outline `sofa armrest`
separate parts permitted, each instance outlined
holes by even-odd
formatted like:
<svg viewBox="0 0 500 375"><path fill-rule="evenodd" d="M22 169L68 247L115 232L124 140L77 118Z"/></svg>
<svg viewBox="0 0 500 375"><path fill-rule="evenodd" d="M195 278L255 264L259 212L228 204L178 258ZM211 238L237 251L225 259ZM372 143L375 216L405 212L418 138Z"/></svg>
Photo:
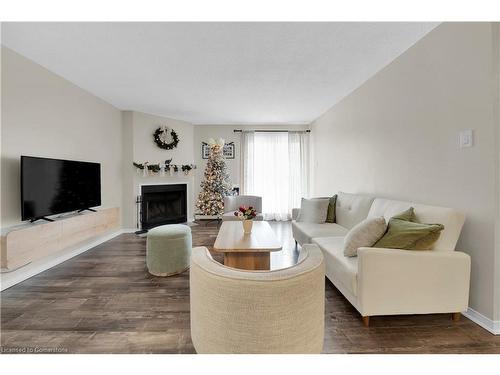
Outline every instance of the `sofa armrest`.
<svg viewBox="0 0 500 375"><path fill-rule="evenodd" d="M293 208L292 211L292 220L296 220L300 212L300 208Z"/></svg>
<svg viewBox="0 0 500 375"><path fill-rule="evenodd" d="M470 256L462 252L454 251L413 251L396 249L374 248L358 248L358 308L363 316L373 315L460 312L466 310L468 305L471 261Z"/></svg>

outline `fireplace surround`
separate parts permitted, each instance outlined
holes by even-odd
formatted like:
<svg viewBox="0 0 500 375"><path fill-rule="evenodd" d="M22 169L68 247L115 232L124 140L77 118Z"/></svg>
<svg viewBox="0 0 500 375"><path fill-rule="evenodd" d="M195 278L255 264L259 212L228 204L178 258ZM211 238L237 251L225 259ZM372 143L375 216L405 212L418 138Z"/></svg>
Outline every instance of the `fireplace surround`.
<svg viewBox="0 0 500 375"><path fill-rule="evenodd" d="M182 223L187 221L187 184L164 184L160 185L141 185L140 208L140 226L142 230L147 230L160 225L169 224Z"/></svg>

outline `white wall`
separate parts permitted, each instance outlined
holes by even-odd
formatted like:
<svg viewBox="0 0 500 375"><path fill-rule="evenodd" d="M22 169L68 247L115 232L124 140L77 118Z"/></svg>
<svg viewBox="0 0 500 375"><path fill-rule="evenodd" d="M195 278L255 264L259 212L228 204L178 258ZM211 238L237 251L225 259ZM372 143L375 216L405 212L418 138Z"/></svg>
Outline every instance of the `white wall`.
<svg viewBox="0 0 500 375"><path fill-rule="evenodd" d="M457 248L470 254L472 258L472 272L470 306L491 319L494 317L494 225L497 188L495 181L498 147L495 140L497 129L494 120L493 80L492 25L488 23L451 23L440 25L393 62L315 121L312 126L314 169L314 194L319 195L331 194L339 190L452 207L462 210L466 213L467 219ZM459 149L458 144L458 132L463 129L474 129L475 143L473 148Z"/></svg>
<svg viewBox="0 0 500 375"><path fill-rule="evenodd" d="M495 205L496 209L495 234L495 283L495 299L496 303L495 310L495 320L500 322L500 23L493 23L493 63L494 85L496 85L494 92L496 105L494 107L494 117L496 132L496 178L496 200Z"/></svg>
<svg viewBox="0 0 500 375"><path fill-rule="evenodd" d="M20 155L27 155L97 162L101 163L102 183L102 206L121 207L122 193L122 136L120 111L102 100L9 49L2 46L2 79L1 118L2 122L1 149L1 226L6 227L19 224L21 219L20 200Z"/></svg>
<svg viewBox="0 0 500 375"><path fill-rule="evenodd" d="M194 162L193 139L193 126L185 122L137 112L121 111L71 83L9 49L2 46L2 86L1 191L1 226L6 227L20 223L19 155L28 155L99 162L102 167L102 206L119 206L122 210L122 225L126 228L133 228L136 224L136 211L135 200L141 184L188 183L188 217L193 218L194 173L186 177L182 172L172 177L143 177L137 173L131 161L157 163L173 157L174 164L190 164ZM176 130L180 140L178 147L173 150L161 150L153 141L153 132L159 125L166 125Z"/></svg>
<svg viewBox="0 0 500 375"><path fill-rule="evenodd" d="M211 138L217 139L221 138L225 139L226 143L235 142L235 159L226 159L226 163L228 167L228 171L233 185L241 186L240 180L241 150L240 143L241 137L241 133L235 133L233 129L250 130L260 130L264 129L283 130L304 130L309 129L309 125L194 125L194 158L198 168L195 172L194 202L196 202L199 193L201 189L200 185L203 179L205 167L206 169L207 160L202 158L201 150L202 142L206 142Z"/></svg>
<svg viewBox="0 0 500 375"><path fill-rule="evenodd" d="M186 183L188 187L187 195L188 219L193 219L194 172L187 176L180 172L172 176L166 175L165 177L155 176L144 177L136 172L136 168L132 165L133 161L140 163L148 162L152 164L163 163L172 157L172 164L194 164L193 139L193 125L186 122L133 111L123 111L123 129L124 139L123 148L124 152L123 165L124 172L123 187L124 191L123 204L124 209L123 224L125 228L136 228L136 207L135 200L140 191L140 184L155 184ZM162 124L175 130L179 138L178 146L172 150L165 150L158 147L153 139L153 133Z"/></svg>

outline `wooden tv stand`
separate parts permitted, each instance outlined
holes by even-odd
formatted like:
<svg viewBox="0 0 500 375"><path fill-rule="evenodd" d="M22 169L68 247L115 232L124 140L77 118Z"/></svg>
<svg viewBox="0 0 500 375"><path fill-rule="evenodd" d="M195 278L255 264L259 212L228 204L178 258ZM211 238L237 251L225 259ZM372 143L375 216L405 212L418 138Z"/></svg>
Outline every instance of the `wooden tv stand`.
<svg viewBox="0 0 500 375"><path fill-rule="evenodd" d="M120 228L120 220L119 207L99 209L95 212L87 212L71 215L57 219L53 222L40 222L32 224L24 224L4 230L1 236L1 266L3 272L8 272L45 257L75 246L83 242Z"/></svg>

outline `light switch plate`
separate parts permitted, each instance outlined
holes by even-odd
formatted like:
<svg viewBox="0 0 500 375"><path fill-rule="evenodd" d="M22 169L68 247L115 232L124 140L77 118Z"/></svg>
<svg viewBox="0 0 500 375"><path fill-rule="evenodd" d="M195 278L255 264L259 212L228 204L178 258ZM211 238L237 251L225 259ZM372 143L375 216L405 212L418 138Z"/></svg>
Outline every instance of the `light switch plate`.
<svg viewBox="0 0 500 375"><path fill-rule="evenodd" d="M473 145L473 130L468 129L470 130L464 130L460 131L459 136L459 147L462 148L472 147Z"/></svg>

